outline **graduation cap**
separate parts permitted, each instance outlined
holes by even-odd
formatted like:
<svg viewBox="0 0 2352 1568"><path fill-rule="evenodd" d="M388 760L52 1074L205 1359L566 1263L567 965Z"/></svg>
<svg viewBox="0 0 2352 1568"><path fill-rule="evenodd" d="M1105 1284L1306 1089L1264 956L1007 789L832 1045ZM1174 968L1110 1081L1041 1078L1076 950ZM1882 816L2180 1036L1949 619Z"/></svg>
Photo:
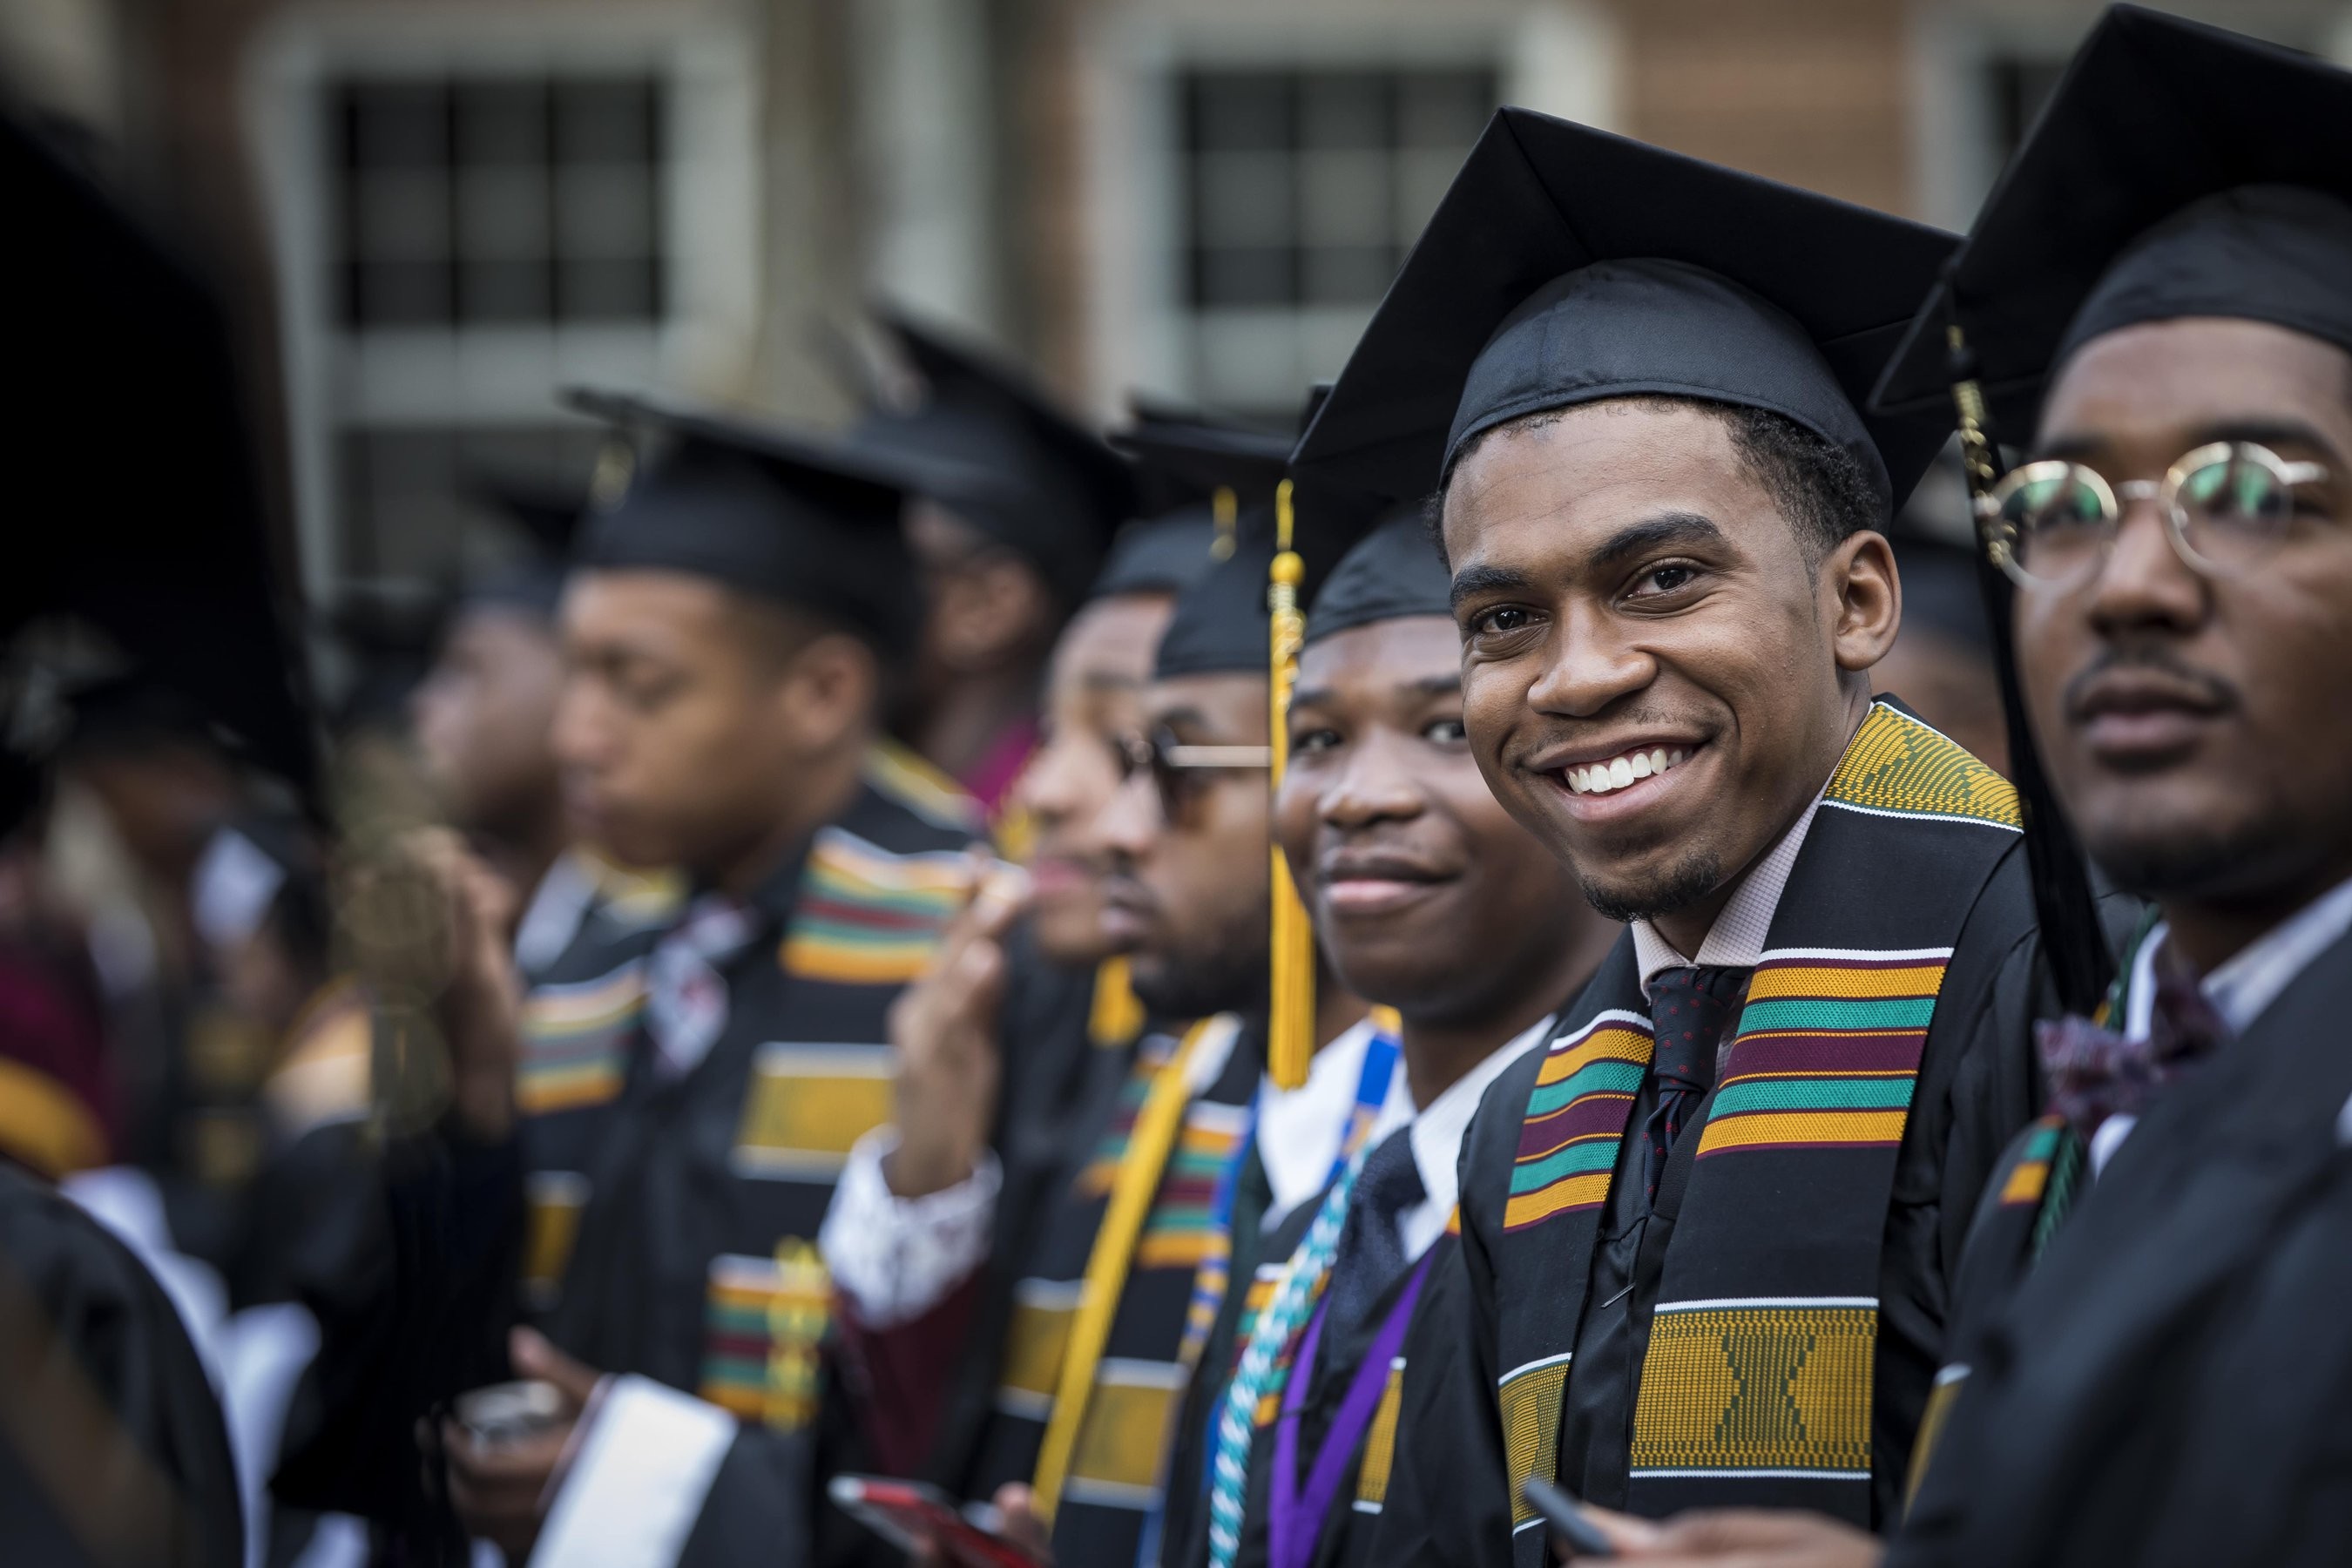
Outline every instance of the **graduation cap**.
<svg viewBox="0 0 2352 1568"><path fill-rule="evenodd" d="M1969 487L1981 499L2000 479L1999 439L2030 441L2050 377L2083 342L2128 325L2187 316L2221 316L2272 322L2352 350L2352 75L2303 55L2135 6L2113 6L2081 47L1937 288L1918 311L1876 390L1875 403L1892 411L1957 409ZM2010 634L2011 587L1996 567L1990 539L1976 561L2002 694L2043 943L2063 1003L2080 1014L2096 1007L2113 973L2079 844L2055 802L2026 722Z"/></svg>
<svg viewBox="0 0 2352 1568"><path fill-rule="evenodd" d="M591 504L588 491L513 475L484 473L473 476L467 488L503 522L509 552L497 564L468 575L458 594L460 606L490 606L517 609L552 621L559 608L573 544Z"/></svg>
<svg viewBox="0 0 2352 1568"><path fill-rule="evenodd" d="M1960 327L1997 435L2014 445L2030 440L2050 374L2087 339L2130 324L2184 316L2220 316L2272 322L2352 350L2352 74L2304 54L2132 5L2115 5L2091 32L1990 197L1946 276L1916 315L1877 388L1876 402L1890 410L1951 409L1949 327Z"/></svg>
<svg viewBox="0 0 2352 1568"><path fill-rule="evenodd" d="M1620 396L1666 395L1768 409L1855 455L1891 516L1948 433L1948 421L1918 414L1872 416L1857 408L1952 246L1950 236L1913 223L1522 109L1503 108L1488 124L1396 279L1293 459L1301 479L1330 477L1395 498L1418 498L1439 487L1465 446L1482 432L1526 415Z"/></svg>
<svg viewBox="0 0 2352 1568"><path fill-rule="evenodd" d="M300 661L278 579L225 320L210 290L100 189L16 121L0 113L0 176L16 239L0 251L0 295L10 311L8 374L0 380L0 424L11 436L6 573L0 574L0 641L42 616L63 615L102 629L131 666L181 694L225 734L237 753L310 795L318 764Z"/></svg>
<svg viewBox="0 0 2352 1568"><path fill-rule="evenodd" d="M1137 402L1135 423L1109 436L1110 445L1134 460L1139 495L1158 501L1160 510L1123 529L1091 593L1094 597L1114 593L1186 589L1234 553L1244 511L1271 512L1293 438Z"/></svg>
<svg viewBox="0 0 2352 1568"><path fill-rule="evenodd" d="M880 452L656 396L575 388L565 395L569 405L627 431L660 437L665 447L648 461L638 461L616 503L587 520L572 560L580 569L659 569L689 573L836 621L863 638L891 661L910 637L908 600L916 574L900 526L901 503L911 487L906 465Z"/></svg>
<svg viewBox="0 0 2352 1568"><path fill-rule="evenodd" d="M1134 513L1133 479L1125 462L1095 435L1059 409L1026 375L898 312L879 308L876 318L895 338L924 384L923 398L909 411L875 410L852 431L854 443L908 458L916 464L917 489L1034 565L1065 605L1082 600L1116 532Z"/></svg>
<svg viewBox="0 0 2352 1568"><path fill-rule="evenodd" d="M1307 616L1303 638L1307 645L1347 630L1390 620L1427 616L1451 618L1451 577L1421 506L1409 503L1379 511L1370 531L1342 556L1314 597Z"/></svg>

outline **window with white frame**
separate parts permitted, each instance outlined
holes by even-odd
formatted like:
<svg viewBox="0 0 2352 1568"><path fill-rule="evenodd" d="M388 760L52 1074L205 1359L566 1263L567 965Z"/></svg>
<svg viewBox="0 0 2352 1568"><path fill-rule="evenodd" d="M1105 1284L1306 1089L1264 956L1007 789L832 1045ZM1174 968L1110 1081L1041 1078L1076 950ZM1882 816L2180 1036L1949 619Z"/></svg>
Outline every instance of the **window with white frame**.
<svg viewBox="0 0 2352 1568"><path fill-rule="evenodd" d="M584 493L599 439L593 424L560 406L566 386L731 386L747 372L756 336L760 197L755 54L730 19L621 4L563 23L510 9L291 16L257 47L249 68L247 117L271 209L286 362L287 409L306 590L324 602L352 584L447 582L490 540L483 488Z"/></svg>
<svg viewBox="0 0 2352 1568"><path fill-rule="evenodd" d="M462 79L348 79L331 84L331 158L339 178L336 222L339 318L347 329L657 320L662 309L662 82L649 75L573 78L536 75Z"/></svg>
<svg viewBox="0 0 2352 1568"><path fill-rule="evenodd" d="M380 405L417 403L383 385L421 379L415 353L398 354L402 342L449 344L440 362L530 354L531 341L562 327L656 329L665 314L663 81L653 72L538 73L489 75L348 74L325 81L320 149L327 202L326 289L334 334L358 348L348 363L361 385L328 448L335 477L339 576L368 580L446 577L466 552L473 488L485 479L584 486L594 437L558 419L553 404L452 419Z"/></svg>
<svg viewBox="0 0 2352 1568"><path fill-rule="evenodd" d="M1192 395L1214 406L1285 421L1296 418L1297 395L1310 381L1335 374L1498 100L1497 72L1476 67L1331 68L1193 66L1176 72L1179 333Z"/></svg>

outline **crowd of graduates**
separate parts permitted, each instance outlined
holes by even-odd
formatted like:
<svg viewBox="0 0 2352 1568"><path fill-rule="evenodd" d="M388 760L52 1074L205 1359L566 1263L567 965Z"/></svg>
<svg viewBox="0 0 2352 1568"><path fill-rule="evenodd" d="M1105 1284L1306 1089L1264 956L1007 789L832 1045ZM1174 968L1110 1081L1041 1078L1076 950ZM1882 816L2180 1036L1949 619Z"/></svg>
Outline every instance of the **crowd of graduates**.
<svg viewBox="0 0 2352 1568"><path fill-rule="evenodd" d="M900 375L846 431L815 431L630 389L570 395L606 438L584 498L486 486L511 521L498 563L468 574L405 678L387 668L326 715L289 674L216 321L96 191L12 131L5 163L45 219L18 237L56 292L105 316L174 461L110 469L68 461L99 397L84 337L27 337L63 394L16 423L66 468L12 589L0 949L0 1561L40 1564L942 1565L962 1568L1522 1568L1591 1555L1685 1565L2326 1564L2352 1551L2352 74L2202 26L2117 5L2093 30L1965 238L1517 108L1491 121L1339 376L1281 433L1145 404L1098 434L1013 367L913 317L877 315ZM1912 493L1957 433L1974 545L1924 534Z"/></svg>

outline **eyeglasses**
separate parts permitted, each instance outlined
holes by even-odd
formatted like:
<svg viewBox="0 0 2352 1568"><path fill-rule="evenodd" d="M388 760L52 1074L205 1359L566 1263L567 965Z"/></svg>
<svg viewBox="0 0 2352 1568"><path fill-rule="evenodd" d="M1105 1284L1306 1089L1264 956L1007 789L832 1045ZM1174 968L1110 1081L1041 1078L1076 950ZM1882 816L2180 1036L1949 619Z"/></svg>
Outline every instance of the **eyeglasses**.
<svg viewBox="0 0 2352 1568"><path fill-rule="evenodd" d="M2257 565L2284 538L2295 511L2294 489L2327 479L2324 466L2307 462L2290 463L2260 444L2226 440L2197 447L2176 461L2160 480L2135 480L2113 486L2096 471L2074 461L2049 459L2025 464L2009 473L1977 506L1995 563L2023 588L2074 586L2093 574L2113 547L2124 502L2156 500L2173 548L2189 566L2208 576L2231 577Z"/></svg>
<svg viewBox="0 0 2352 1568"><path fill-rule="evenodd" d="M1270 746L1197 744L1181 742L1164 726L1147 738L1130 735L1119 737L1113 743L1122 784L1148 771L1164 818L1171 822L1182 820L1202 797L1212 773L1270 769L1273 752Z"/></svg>

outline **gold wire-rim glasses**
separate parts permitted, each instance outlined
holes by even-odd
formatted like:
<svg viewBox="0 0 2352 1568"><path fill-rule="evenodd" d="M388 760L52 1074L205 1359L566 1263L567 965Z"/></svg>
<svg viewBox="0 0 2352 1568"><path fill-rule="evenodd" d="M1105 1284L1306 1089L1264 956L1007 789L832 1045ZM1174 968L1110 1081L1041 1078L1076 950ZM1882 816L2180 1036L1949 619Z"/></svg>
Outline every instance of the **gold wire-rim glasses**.
<svg viewBox="0 0 2352 1568"><path fill-rule="evenodd" d="M2060 588L2088 578L2111 552L2126 503L2155 500L2171 546L2187 565L2209 577L2224 578L2245 570L2277 545L2294 514L2294 490L2326 479L2330 471L2321 463L2288 461L2258 442L2222 440L2198 447L2173 462L2161 480L2137 479L2114 486L2094 468L2069 459L2053 458L2026 463L2012 470L1975 504L1979 525L1991 561L2022 588ZM2242 509L2236 522L2221 521L2211 502L2231 495L2254 504ZM2042 556L2063 563L2037 572L2029 563L2037 536L2045 540ZM2247 476L2259 476L2265 487L2257 494L2238 484ZM2060 526L2081 530L2061 547ZM2095 516L2080 510L2084 496L2094 501ZM2232 541L2228 550L2216 553L2212 540ZM2062 505L2074 508L2071 515L2059 515Z"/></svg>

